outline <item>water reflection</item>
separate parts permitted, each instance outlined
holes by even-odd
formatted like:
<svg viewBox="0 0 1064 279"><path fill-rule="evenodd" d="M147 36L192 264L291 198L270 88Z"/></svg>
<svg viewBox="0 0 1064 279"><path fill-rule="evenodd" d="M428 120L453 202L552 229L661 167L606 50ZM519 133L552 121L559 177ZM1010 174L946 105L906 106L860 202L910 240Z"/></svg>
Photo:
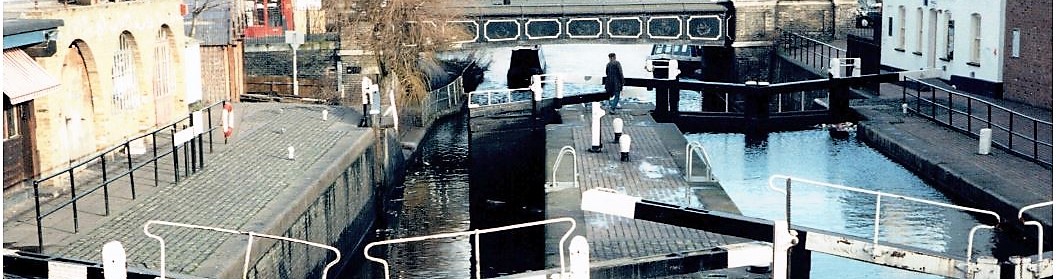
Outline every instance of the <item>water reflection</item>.
<svg viewBox="0 0 1064 279"><path fill-rule="evenodd" d="M935 201L953 203L939 192L905 169L852 137L840 140L831 138L826 131L817 130L768 134L765 140L749 140L743 134L690 134L688 140L701 142L705 147L718 177L725 189L744 215L770 219L785 219L785 198L783 194L770 190L767 185L769 176L776 174L794 176L811 180L900 194ZM879 236L881 241L897 243L959 256L965 255L968 230L979 222L968 213L907 201L883 198ZM847 234L872 239L876 197L871 195L794 183L793 188L792 218L797 225ZM931 276L895 270L814 253L812 271L812 278L850 278L871 276L879 278L936 278ZM980 233L976 236L974 254L979 255L1017 253L1018 241L1002 234Z"/></svg>

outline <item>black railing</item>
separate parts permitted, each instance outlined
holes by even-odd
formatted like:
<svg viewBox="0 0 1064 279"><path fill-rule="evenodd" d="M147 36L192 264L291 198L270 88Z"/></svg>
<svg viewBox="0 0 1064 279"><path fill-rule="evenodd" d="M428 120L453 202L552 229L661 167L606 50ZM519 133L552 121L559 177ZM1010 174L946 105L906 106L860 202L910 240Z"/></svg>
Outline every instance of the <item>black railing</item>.
<svg viewBox="0 0 1064 279"><path fill-rule="evenodd" d="M846 58L846 50L804 35L784 30L779 30L777 41L777 52L788 57L813 68L819 74L823 76L827 75L830 62L832 58Z"/></svg>
<svg viewBox="0 0 1064 279"><path fill-rule="evenodd" d="M1047 167L1052 168L1052 137L1053 123L1034 118L997 104L992 103L975 96L951 90L922 81L906 78L903 88L903 102L908 105L910 110L919 115L977 138L980 129L989 128L995 131L1003 131L1007 136L1003 140L996 137L992 140L993 145Z"/></svg>
<svg viewBox="0 0 1064 279"><path fill-rule="evenodd" d="M220 101L200 110L204 114L203 119L204 128L202 132L186 142L174 142L179 131L193 127L193 112L182 119L161 127L151 132L135 137L90 156L80 162L60 171L32 180L38 247L42 252L44 245L42 220L47 217L60 211L69 206L72 214L73 232L79 233L78 201L102 189L105 216L110 214L111 199L109 186L124 178L128 178L131 199L136 199L137 182L134 176L135 172L147 166L152 165L154 186L158 187L160 179L160 160L169 155L173 160L173 180L175 184L179 182L182 176L181 166L183 161L185 177L205 168L203 153L205 149L214 152L214 132L221 127L221 121L214 121L214 110L227 101ZM47 184L59 185L66 184L70 187L69 200L60 203L51 208L42 211L42 198L40 192L40 187ZM141 155L133 155L132 148L137 148L147 140L151 141L151 158L142 158L148 151ZM87 170L98 169L101 176L95 177ZM124 166L108 168L108 164L117 163L124 163ZM208 137L206 147L204 143L204 134ZM87 185L87 187L78 187L78 184ZM126 160L115 159L124 156ZM108 172L118 172L114 176ZM58 181L65 179L69 181Z"/></svg>

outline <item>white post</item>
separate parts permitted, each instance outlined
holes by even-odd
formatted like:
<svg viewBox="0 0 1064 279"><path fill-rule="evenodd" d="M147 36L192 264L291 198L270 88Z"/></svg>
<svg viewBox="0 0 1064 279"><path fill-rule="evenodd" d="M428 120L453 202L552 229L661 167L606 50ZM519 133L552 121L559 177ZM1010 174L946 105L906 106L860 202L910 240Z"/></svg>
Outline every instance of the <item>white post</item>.
<svg viewBox="0 0 1064 279"><path fill-rule="evenodd" d="M112 241L105 244L102 249L102 255L104 274L103 273L105 279L123 279L127 278L127 265L126 267L127 258L126 253L121 243L117 241Z"/></svg>
<svg viewBox="0 0 1064 279"><path fill-rule="evenodd" d="M555 98L562 98L564 95L564 80L563 75L560 74L555 76L555 88L556 86Z"/></svg>
<svg viewBox="0 0 1064 279"><path fill-rule="evenodd" d="M902 113L907 115L908 113L908 108L909 110L907 103L903 103L901 106L902 110Z"/></svg>
<svg viewBox="0 0 1064 279"><path fill-rule="evenodd" d="M590 279L590 249L588 241L584 236L577 235L572 238L569 245L570 259L570 276L567 278L574 279Z"/></svg>
<svg viewBox="0 0 1064 279"><path fill-rule="evenodd" d="M328 119L328 111L327 109L323 109L322 112L322 119L323 121L327 121Z"/></svg>
<svg viewBox="0 0 1064 279"><path fill-rule="evenodd" d="M621 157L621 162L627 162L631 160L629 156L631 147L631 137L627 134L622 134L619 138L619 146Z"/></svg>
<svg viewBox="0 0 1064 279"><path fill-rule="evenodd" d="M979 137L978 154L982 155L986 155L990 153L990 151L992 140L992 129L988 128L980 129Z"/></svg>
<svg viewBox="0 0 1064 279"><path fill-rule="evenodd" d="M299 96L298 73L297 59L298 55L298 44L292 44L293 52L292 64L293 92L294 96Z"/></svg>
<svg viewBox="0 0 1064 279"><path fill-rule="evenodd" d="M792 234L786 221L776 220L774 223L774 228L772 274L772 278L788 278L788 262L789 250L793 245L797 244L797 238Z"/></svg>
<svg viewBox="0 0 1064 279"><path fill-rule="evenodd" d="M287 149L287 156L289 160L294 160L294 148L293 146L289 146Z"/></svg>
<svg viewBox="0 0 1064 279"><path fill-rule="evenodd" d="M598 102L592 102L591 137L591 147L590 152L594 152L596 153L601 152L602 145L601 144L601 122L601 118L607 113L601 108L601 104Z"/></svg>
<svg viewBox="0 0 1064 279"><path fill-rule="evenodd" d="M614 143L620 142L619 141L620 137L623 132L623 120L620 118L614 118L612 121L613 130L614 134Z"/></svg>
<svg viewBox="0 0 1064 279"><path fill-rule="evenodd" d="M343 84L342 83L342 76L344 73L344 71L342 67L342 61L338 60L336 64L337 82L337 92L339 92L341 100L342 98L343 100L346 96Z"/></svg>

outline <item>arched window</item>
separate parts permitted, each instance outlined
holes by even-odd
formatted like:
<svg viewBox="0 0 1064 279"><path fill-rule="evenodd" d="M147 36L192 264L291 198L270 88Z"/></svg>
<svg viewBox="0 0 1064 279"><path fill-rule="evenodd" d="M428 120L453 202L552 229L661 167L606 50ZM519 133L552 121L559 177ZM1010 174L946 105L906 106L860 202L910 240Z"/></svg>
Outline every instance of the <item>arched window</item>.
<svg viewBox="0 0 1064 279"><path fill-rule="evenodd" d="M116 108L121 109L133 109L139 107L139 101L137 92L137 86L135 66L135 42L131 33L125 32L120 35L119 46L114 55L114 61L112 71L112 77L114 89L113 102Z"/></svg>
<svg viewBox="0 0 1064 279"><path fill-rule="evenodd" d="M901 49L905 49L905 41L906 19L905 10L904 6L898 6L898 36L896 40L897 44L896 48Z"/></svg>
<svg viewBox="0 0 1064 279"><path fill-rule="evenodd" d="M167 96L173 93L175 85L174 78L175 74L172 65L172 55L171 36L170 31L167 27L163 27L157 32L154 54L155 68L153 82L153 90L155 96Z"/></svg>
<svg viewBox="0 0 1064 279"><path fill-rule="evenodd" d="M981 16L977 13L973 13L971 16L971 24L972 28L971 35L971 43L970 62L973 63L978 64L980 60L981 36Z"/></svg>

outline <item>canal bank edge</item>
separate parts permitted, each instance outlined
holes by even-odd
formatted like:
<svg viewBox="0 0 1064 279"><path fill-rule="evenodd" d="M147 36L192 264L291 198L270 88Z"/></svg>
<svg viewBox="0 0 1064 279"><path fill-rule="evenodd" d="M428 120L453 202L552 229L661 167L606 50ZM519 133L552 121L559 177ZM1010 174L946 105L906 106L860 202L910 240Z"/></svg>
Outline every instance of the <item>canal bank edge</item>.
<svg viewBox="0 0 1064 279"><path fill-rule="evenodd" d="M1013 156L995 148L991 155L975 155L977 141L926 120L891 113L898 109L889 105L853 107L854 112L862 118L858 125L857 136L861 141L890 158L929 182L952 199L960 201L964 205L997 212L1009 228L1022 230L1029 237L1037 234L1016 220L1019 209L1030 204L1045 201L1043 196L1032 197L1033 193L1025 193L1017 189L1015 180L1008 179L1009 173L993 173L971 161L973 156ZM943 133L951 133L970 141L970 152L956 151L960 148L941 148L927 139L899 126L913 121L923 121L923 129L941 129ZM1041 222L1048 233L1052 231L1052 214L1047 210L1033 210L1026 213L1025 218ZM1046 245L1051 245L1052 234L1046 234Z"/></svg>

